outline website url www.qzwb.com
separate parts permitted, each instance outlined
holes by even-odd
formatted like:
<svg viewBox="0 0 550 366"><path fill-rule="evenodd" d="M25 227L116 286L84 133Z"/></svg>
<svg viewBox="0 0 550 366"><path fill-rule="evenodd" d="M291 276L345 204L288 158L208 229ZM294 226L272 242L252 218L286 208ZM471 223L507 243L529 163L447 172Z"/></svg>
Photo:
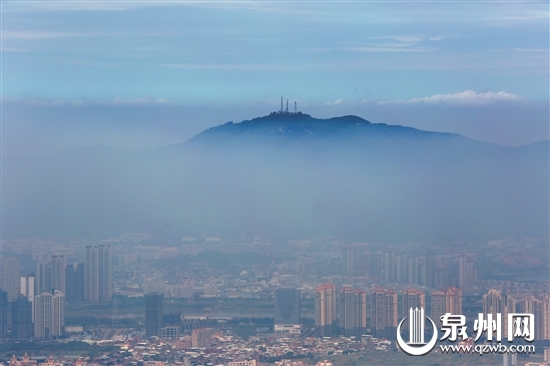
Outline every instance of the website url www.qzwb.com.
<svg viewBox="0 0 550 366"><path fill-rule="evenodd" d="M488 344L479 344L477 345L441 345L439 346L442 353L449 353L456 354L454 353L473 354L477 354L481 355L486 354L535 354L535 345L512 345L508 346L501 344L492 345Z"/></svg>

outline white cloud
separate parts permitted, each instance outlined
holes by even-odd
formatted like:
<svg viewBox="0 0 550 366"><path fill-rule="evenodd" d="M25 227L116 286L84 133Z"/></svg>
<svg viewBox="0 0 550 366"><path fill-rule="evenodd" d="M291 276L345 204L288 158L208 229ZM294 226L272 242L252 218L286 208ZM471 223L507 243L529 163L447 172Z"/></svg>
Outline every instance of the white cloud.
<svg viewBox="0 0 550 366"><path fill-rule="evenodd" d="M164 98L160 98L154 99L149 97L131 98L126 98L116 97L114 100L105 102L107 104L118 104L141 105L164 104L170 103L169 102L169 100Z"/></svg>
<svg viewBox="0 0 550 366"><path fill-rule="evenodd" d="M466 90L462 92L449 94L438 94L428 97L414 98L407 100L381 101L377 103L379 104L399 103L404 104L425 103L432 104L439 103L462 104L485 104L500 101L519 101L525 98L516 94L508 93L503 91L495 92L489 92L477 93L472 90Z"/></svg>
<svg viewBox="0 0 550 366"><path fill-rule="evenodd" d="M368 39L375 40L392 40L400 42L408 42L406 43L414 42L418 42L422 41L422 37L414 35L403 35L399 36L379 36L367 37Z"/></svg>
<svg viewBox="0 0 550 366"><path fill-rule="evenodd" d="M325 103L326 105L331 106L341 105L343 103L343 99L337 99L337 100L330 102Z"/></svg>
<svg viewBox="0 0 550 366"><path fill-rule="evenodd" d="M63 38L76 37L80 37L84 35L80 33L68 32L46 31L3 31L2 36L5 39L27 39L31 40L42 39Z"/></svg>
<svg viewBox="0 0 550 366"><path fill-rule="evenodd" d="M346 51L365 52L424 52L433 51L434 49L425 47L421 48L406 48L411 45L402 45L390 46L386 45L381 47L377 46L357 47L347 47L342 49Z"/></svg>
<svg viewBox="0 0 550 366"><path fill-rule="evenodd" d="M57 99L53 100L43 99L33 99L26 102L27 104L34 105L55 106L70 105L74 106L93 105L154 105L169 104L171 100L163 98L158 98L154 99L149 97L128 98L117 97L111 100L88 101L78 100L73 100Z"/></svg>

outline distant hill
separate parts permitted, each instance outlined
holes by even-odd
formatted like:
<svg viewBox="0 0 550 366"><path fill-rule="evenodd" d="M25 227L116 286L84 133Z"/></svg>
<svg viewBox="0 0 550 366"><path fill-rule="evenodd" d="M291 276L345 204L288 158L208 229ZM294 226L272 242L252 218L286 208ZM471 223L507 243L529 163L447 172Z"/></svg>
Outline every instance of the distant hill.
<svg viewBox="0 0 550 366"><path fill-rule="evenodd" d="M4 157L3 208L5 237L79 235L94 233L135 231L153 233L156 237L198 235L215 233L230 234L248 233L284 239L331 235L347 240L395 241L420 240L432 241L479 240L506 237L548 236L549 226L549 142L543 142L517 148L506 147L473 140L454 134L423 131L407 127L372 123L356 116L317 119L303 113L273 114L237 123L230 122L204 131L186 142L157 149L127 150L99 146L74 148L45 158Z"/></svg>

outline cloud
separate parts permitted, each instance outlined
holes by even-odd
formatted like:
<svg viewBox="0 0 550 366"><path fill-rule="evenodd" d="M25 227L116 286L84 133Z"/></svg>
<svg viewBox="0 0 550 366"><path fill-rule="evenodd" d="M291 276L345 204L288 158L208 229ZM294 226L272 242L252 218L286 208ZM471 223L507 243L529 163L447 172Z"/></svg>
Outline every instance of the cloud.
<svg viewBox="0 0 550 366"><path fill-rule="evenodd" d="M461 104L486 104L501 101L519 101L525 99L517 94L508 93L503 91L495 92L489 92L477 93L472 90L466 90L462 92L450 94L437 94L429 97L413 98L408 100L404 100L382 101L377 103L380 104L398 103L405 104L423 103L432 104L438 103Z"/></svg>
<svg viewBox="0 0 550 366"><path fill-rule="evenodd" d="M339 99L338 99L334 101L325 103L325 105L332 106L341 105L343 103L343 99L341 98Z"/></svg>
<svg viewBox="0 0 550 366"><path fill-rule="evenodd" d="M368 37L368 39L375 40L392 40L400 42L404 42L408 43L413 42L418 42L422 41L422 37L414 35L403 35L399 36L376 36Z"/></svg>
<svg viewBox="0 0 550 366"><path fill-rule="evenodd" d="M120 104L139 105L143 105L162 104L166 104L170 102L169 100L164 98L160 98L154 99L149 97L131 98L126 98L116 97L116 98L110 101L104 102L102 103L109 104L115 104L122 105Z"/></svg>
<svg viewBox="0 0 550 366"><path fill-rule="evenodd" d="M352 47L342 48L346 51L367 52L426 52L435 50L430 48L406 48L410 45L396 45L392 46L386 45L382 47L375 46L361 47Z"/></svg>
<svg viewBox="0 0 550 366"><path fill-rule="evenodd" d="M69 32L45 31L4 31L1 36L5 39L27 39L31 40L42 39L67 38L85 36L81 33Z"/></svg>
<svg viewBox="0 0 550 366"><path fill-rule="evenodd" d="M439 41L447 37L445 36L432 36L434 37L430 37L429 40L432 41Z"/></svg>
<svg viewBox="0 0 550 366"><path fill-rule="evenodd" d="M42 100L33 99L25 102L30 105L55 106L59 106L70 105L74 106L93 105L132 105L136 106L141 105L165 105L170 103L170 100L165 98L154 98L146 97L132 98L128 98L116 97L116 98L109 100L90 101L76 100L71 100L57 99L53 100L41 99ZM15 98L11 100L16 101Z"/></svg>

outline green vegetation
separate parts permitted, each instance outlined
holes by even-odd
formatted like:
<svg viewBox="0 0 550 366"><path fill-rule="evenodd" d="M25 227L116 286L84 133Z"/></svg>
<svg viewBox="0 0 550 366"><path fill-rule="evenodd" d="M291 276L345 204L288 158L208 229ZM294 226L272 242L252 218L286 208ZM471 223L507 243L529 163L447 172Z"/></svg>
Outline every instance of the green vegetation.
<svg viewBox="0 0 550 366"><path fill-rule="evenodd" d="M85 356L95 357L105 353L118 352L120 348L112 346L105 346L91 345L83 342L73 341L64 343L58 342L37 342L30 341L26 342L3 342L1 348L1 357L8 358L15 354L20 357L26 352L30 356L55 356L61 354L66 355Z"/></svg>

